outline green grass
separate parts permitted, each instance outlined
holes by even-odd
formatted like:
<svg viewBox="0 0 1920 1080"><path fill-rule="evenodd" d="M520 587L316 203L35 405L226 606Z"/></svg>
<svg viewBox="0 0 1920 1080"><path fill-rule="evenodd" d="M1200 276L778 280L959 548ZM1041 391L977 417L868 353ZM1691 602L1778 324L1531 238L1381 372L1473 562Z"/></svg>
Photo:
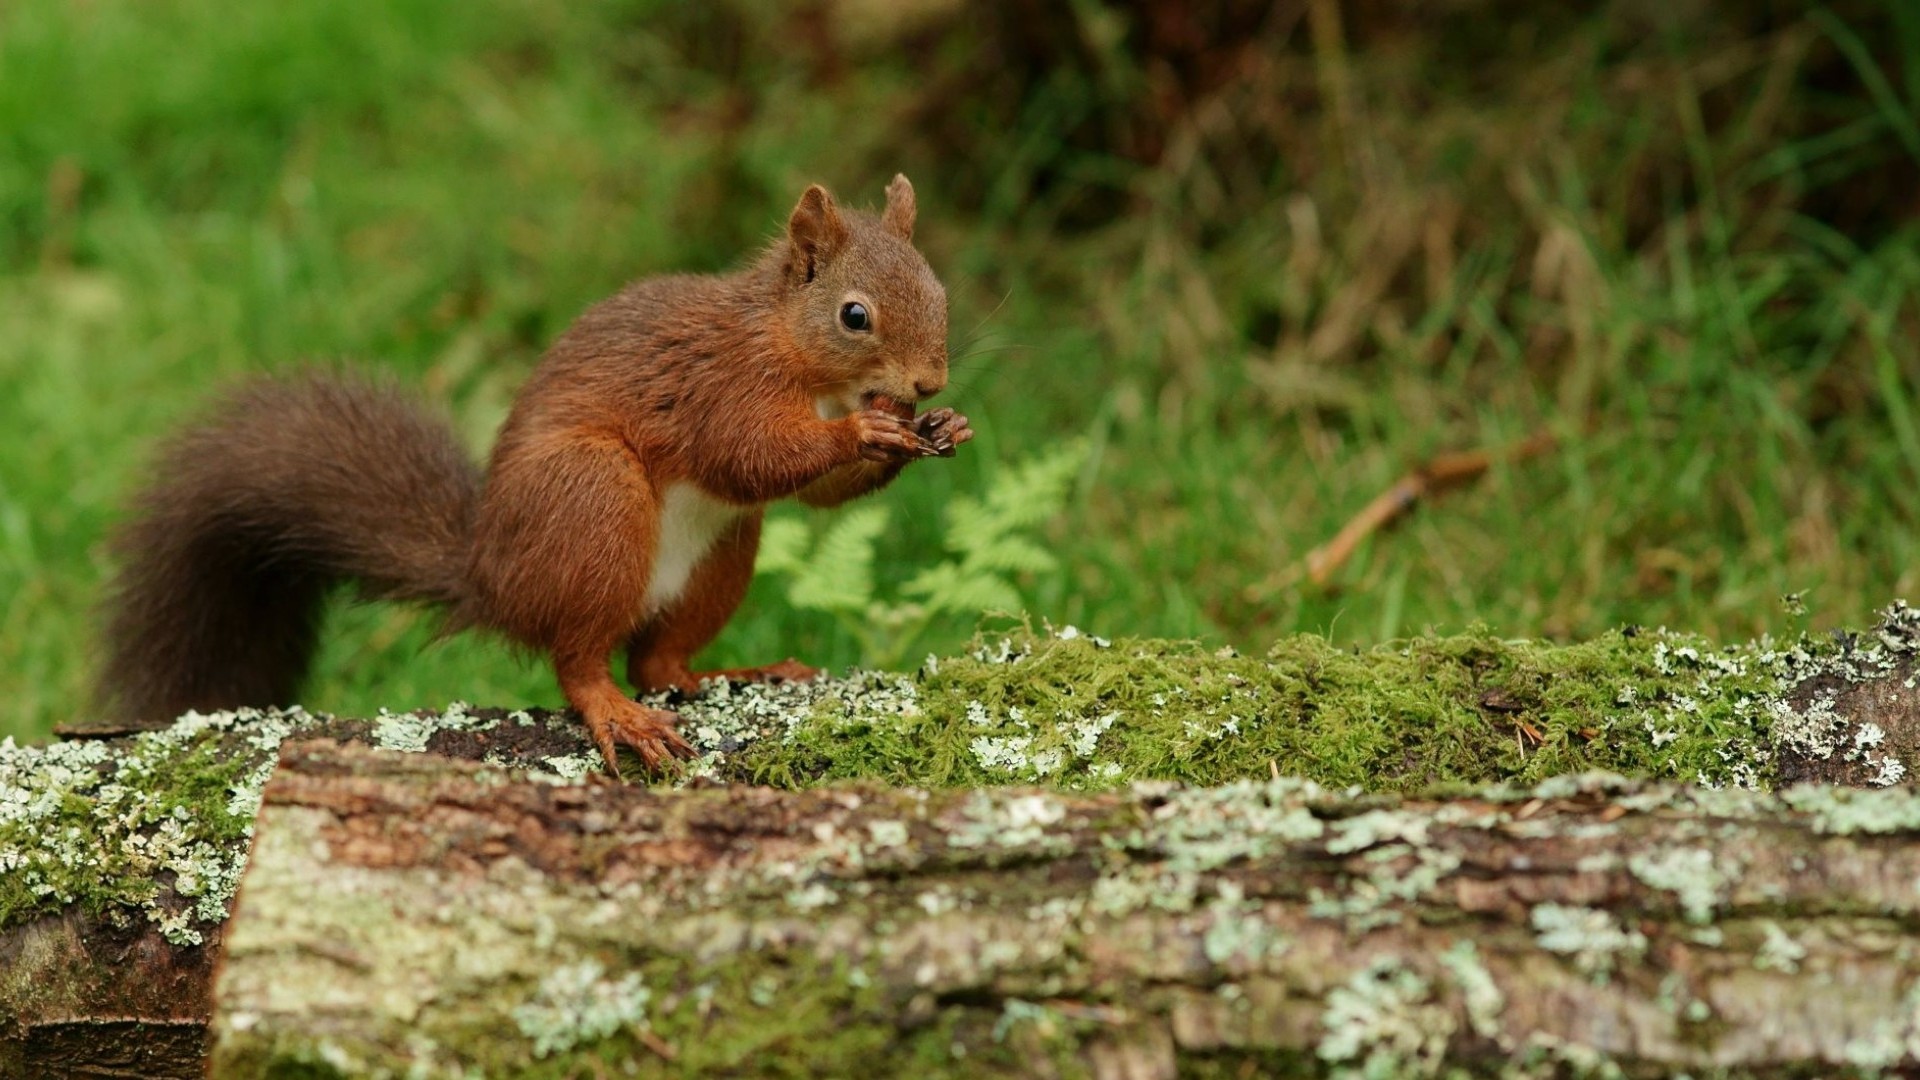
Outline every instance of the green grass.
<svg viewBox="0 0 1920 1080"><path fill-rule="evenodd" d="M1009 461L1085 434L1095 450L1050 541L1064 569L1023 583L1034 615L1112 635L1195 637L1256 653L1294 629L1365 644L1483 622L1503 637L1583 638L1625 623L1664 624L1726 640L1800 627L1777 598L1804 592L1820 626L1851 622L1920 584L1920 260L1912 194L1920 177L1920 22L1897 1L1849 3L1770 23L1712 12L1644 24L1640 6L1403 24L1383 9L1330 35L1280 19L1262 27L1236 80L1212 86L1181 59L1154 62L1126 8L1035 45L1004 10L987 27L826 46L771 5L471 4L298 0L253 11L203 0L16 1L0 12L0 429L0 733L35 737L87 708L107 532L155 441L230 376L322 358L391 369L445 404L478 453L542 348L582 307L640 273L726 267L772 233L809 180L871 205L896 167L916 178L923 246L950 286L959 352L948 400L973 416L981 437L954 461L923 464L887 493L899 581L935 558L943 503L985 490ZM447 702L557 704L548 673L485 640L429 645L430 620L397 608L341 610L307 705L349 712ZM1440 450L1502 445L1543 427L1561 435L1557 453L1493 473L1368 541L1328 588L1305 585L1292 568L1407 467ZM826 616L792 610L767 580L712 652L715 662L854 662L858 645ZM958 619L926 642L950 650L974 630Z"/></svg>

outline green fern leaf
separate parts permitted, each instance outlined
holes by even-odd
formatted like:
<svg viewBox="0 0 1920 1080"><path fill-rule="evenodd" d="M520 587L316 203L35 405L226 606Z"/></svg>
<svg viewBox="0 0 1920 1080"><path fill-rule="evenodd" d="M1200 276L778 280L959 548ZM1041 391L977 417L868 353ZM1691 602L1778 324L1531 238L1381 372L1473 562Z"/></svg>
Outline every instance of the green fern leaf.
<svg viewBox="0 0 1920 1080"><path fill-rule="evenodd" d="M1089 450L1084 440L1073 440L1044 455L1023 462L998 476L984 501L962 498L953 500L947 512L947 545L955 553L970 554L988 549L1008 534L1044 523L1060 512L1073 478L1085 461Z"/></svg>
<svg viewBox="0 0 1920 1080"><path fill-rule="evenodd" d="M1006 481L996 484L987 497L987 512L1000 521L1003 528L1023 528L1042 523L1057 513L1064 501L1073 476L1085 462L1088 448L1084 441L1078 440L1063 445L1050 454L1027 460L1014 468Z"/></svg>
<svg viewBox="0 0 1920 1080"><path fill-rule="evenodd" d="M1017 536L1001 536L992 543L969 552L962 565L969 573L988 572L1011 573L1046 573L1057 568L1058 562L1054 555L1031 540Z"/></svg>
<svg viewBox="0 0 1920 1080"><path fill-rule="evenodd" d="M874 597L873 573L875 540L888 524L889 512L885 506L869 505L847 512L822 535L810 559L798 571L788 589L788 599L797 608L827 611L863 611Z"/></svg>
<svg viewBox="0 0 1920 1080"><path fill-rule="evenodd" d="M861 642L864 661L883 665L897 662L926 630L935 616L975 617L986 611L1019 612L1025 604L1013 576L1056 572L1059 560L1031 532L1059 513L1088 451L1084 440L1062 444L1047 454L997 472L985 497L954 496L947 503L943 544L949 555L942 563L920 570L885 598L876 595L876 542L890 520L885 506L865 505L843 514L816 538L804 523L782 518L766 523L756 571L788 576L787 596L796 608L828 612ZM910 552L896 562L890 555L887 568L910 566Z"/></svg>
<svg viewBox="0 0 1920 1080"><path fill-rule="evenodd" d="M903 586L901 592L906 595L924 597L927 608L932 611L975 615L991 610L1014 612L1021 610L1024 605L1017 590L1005 580L988 573L966 573L957 563L945 562L921 572Z"/></svg>
<svg viewBox="0 0 1920 1080"><path fill-rule="evenodd" d="M797 572L805 563L812 536L811 530L806 523L792 518L776 518L764 522L755 567L755 574Z"/></svg>

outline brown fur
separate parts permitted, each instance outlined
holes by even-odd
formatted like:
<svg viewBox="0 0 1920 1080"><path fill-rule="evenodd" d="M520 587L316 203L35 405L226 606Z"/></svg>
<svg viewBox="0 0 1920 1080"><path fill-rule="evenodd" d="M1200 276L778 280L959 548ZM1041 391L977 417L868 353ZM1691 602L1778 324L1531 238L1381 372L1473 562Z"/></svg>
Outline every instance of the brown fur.
<svg viewBox="0 0 1920 1080"><path fill-rule="evenodd" d="M739 273L642 279L589 310L554 343L519 396L494 448L484 486L447 431L385 388L319 374L246 386L171 445L119 544L123 564L108 630L107 692L125 714L160 721L184 709L289 703L309 663L322 598L331 581L355 579L365 594L445 604L451 628L486 627L545 653L611 766L617 745L632 745L651 766L691 751L672 729L673 714L639 707L613 684L608 655L624 646L630 679L642 690L698 687L688 663L718 632L746 593L765 502L795 494L812 505L833 505L888 484L908 461L971 436L966 419L945 409L914 422L874 403L921 401L946 384L946 300L940 284L910 242L915 215L912 185L896 176L882 216L840 209L818 185L801 196L784 237ZM738 508L674 600L655 613L646 610L667 498L679 484ZM732 677L807 678L813 670L792 662L714 674ZM871 331L849 332L839 319L850 298L869 309Z"/></svg>

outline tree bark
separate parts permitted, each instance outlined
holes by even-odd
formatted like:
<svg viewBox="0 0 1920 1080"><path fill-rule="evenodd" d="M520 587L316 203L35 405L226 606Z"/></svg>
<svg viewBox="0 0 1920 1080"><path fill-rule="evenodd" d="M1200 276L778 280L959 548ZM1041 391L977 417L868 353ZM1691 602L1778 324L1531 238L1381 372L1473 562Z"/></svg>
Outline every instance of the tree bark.
<svg viewBox="0 0 1920 1080"><path fill-rule="evenodd" d="M175 869L152 869L153 859L120 860L143 866L150 894L111 877L128 872L97 856L137 840L144 855L156 849L149 804L177 801L187 773L208 768L207 758L230 764L236 777L273 764L273 749L258 736L268 718L258 715L209 725L160 747L124 737L98 744L96 756L44 753L41 768L64 775L62 784L20 774L33 749L0 745L0 827L23 805L49 802L76 805L80 812L38 822L38 833L59 838L42 851L90 869L93 895L63 901L52 895L27 916L0 920L0 1080L123 1077L155 1080L205 1076L214 971L220 961L225 923L188 917L205 890L186 897ZM573 721L544 712L524 724L505 722L483 731L461 717L425 736L425 747L441 758L489 758L536 770L560 757L592 752ZM228 785L201 778L208 801L186 826L196 857L209 866L241 860L246 839L237 833L222 841L202 827L234 794ZM296 728L301 735L377 740L376 722L307 718ZM0 828L0 874L19 878L32 863ZM103 795L108 784L129 790L113 800ZM472 715L487 720L506 716L498 710L481 710Z"/></svg>
<svg viewBox="0 0 1920 1080"><path fill-rule="evenodd" d="M1452 1066L1487 1075L1506 1065L1651 1076L1687 1071L1791 1076L1920 1066L1920 799L1910 790L1795 789L1778 796L1571 776L1525 791L1430 801L1335 793L1293 779L1198 790L1158 784L1098 797L1012 789L982 791L697 789L659 792L595 781L579 787L520 782L482 766L322 742L290 743L269 789L216 992L214 1077L252 1077L301 1062L351 1075L659 1074L1172 1077L1178 1075L1435 1075Z"/></svg>
<svg viewBox="0 0 1920 1080"><path fill-rule="evenodd" d="M213 972L219 954L220 932L215 928L200 945L174 945L148 925L120 925L72 907L58 914L46 915L0 933L0 1003L8 1004L11 1023L0 1027L0 1077L183 1078L204 1075Z"/></svg>
<svg viewBox="0 0 1920 1080"><path fill-rule="evenodd" d="M1485 786L1600 768L1674 778L1867 786L1909 781L1920 765L1920 613L1896 603L1865 633L1717 648L1686 635L1631 630L1568 646L1506 641L1484 631L1350 652L1316 639L1284 639L1263 659L1163 642L1108 642L1075 632L1010 639L903 674L715 691L681 703L683 728L703 752L693 775L798 786L849 779L931 789L1044 777L1064 790L1160 775L1204 785L1164 799L1187 807L1282 771L1317 776L1331 788L1467 792L1454 805L1315 795L1307 812L1324 834L1381 821L1414 833L1344 852L1274 847L1259 821L1227 818L1201 847L1242 852L1245 865L1166 863L1136 833L1158 812L1144 796L1058 804L1113 815L1112 831L1075 817L1040 848L995 854L994 814L1052 813L1058 799L1005 794L778 794L752 788L621 794L551 783L599 767L576 722L555 714L466 709L350 720L268 711L193 717L139 736L25 748L0 740L0 1076L197 1076L252 812L284 738L331 738L422 752L409 759L367 758L371 823L391 798L423 815L363 840L368 852L408 835L417 844L372 872L349 844L309 852L313 877L282 882L314 944L277 981L294 994L350 953L327 953L336 921L358 911L360 931L418 928L365 898L394 887L400 911L484 868L486 893L440 909L472 924L472 946L381 940L371 958L415 957L388 1000L432 999L404 1044L346 997L347 1041L293 1032L286 1012L232 1012L236 1067L281 1056L413 1055L426 1072L477 1053L563 1075L582 1038L619 1019L592 1052L671 1051L681 1071L822 1073L883 1059L914 1074L1112 1070L1140 1055L1198 1070L1321 1071L1374 1060L1416 1073L1437 1059L1578 1061L1589 1050L1656 1073L1687 1060L1754 1070L1911 1060L1920 1001L1905 980L1907 900L1891 901L1915 820L1904 793L1763 800L1740 812L1677 788L1635 789L1625 822L1657 812L1678 852L1627 861L1638 834L1609 822L1546 817L1585 834L1575 873L1541 874L1539 852L1489 841L1548 826ZM1825 835L1816 798L1899 827L1809 863L1792 891L1722 908L1752 844ZM806 830L845 811L844 797L886 808L870 853ZM1834 984L1791 1038L1739 994L1800 994L1823 977ZM1615 888L1624 877L1686 897L1717 925L1697 927L1642 908L1645 890ZM898 934L912 931L936 961L924 988L901 982ZM395 773L411 769L463 793L446 805L422 801ZM1516 907L1498 916L1433 892L1511 891ZM1588 1030L1534 1025L1543 1000L1579 1008ZM1515 1020L1499 1028L1460 1006L1469 985ZM957 844L941 822L973 805L990 818ZM953 983L944 969L971 941L980 981ZM1557 964L1574 982L1541 998L1533 973ZM1420 830L1487 848L1457 852L1411 842ZM1751 961L1761 989L1713 990ZM1231 960L1239 931L1264 948L1259 964ZM1135 955L1137 934L1164 945L1161 969ZM1442 1040L1402 1020L1453 1016ZM528 808L504 839L492 806ZM1460 833L1475 807L1511 820ZM680 857L702 887L662 878ZM617 928L592 946L572 937L581 926ZM1400 1022L1403 1042L1353 1032ZM1895 1012L1863 1020L1859 996ZM762 877L727 874L730 859Z"/></svg>

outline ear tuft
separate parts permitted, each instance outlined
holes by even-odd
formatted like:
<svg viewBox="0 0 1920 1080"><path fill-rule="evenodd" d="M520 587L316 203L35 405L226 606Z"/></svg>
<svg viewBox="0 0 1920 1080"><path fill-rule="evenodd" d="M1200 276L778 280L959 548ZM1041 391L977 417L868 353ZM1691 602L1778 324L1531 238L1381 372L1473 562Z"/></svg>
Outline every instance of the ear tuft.
<svg viewBox="0 0 1920 1080"><path fill-rule="evenodd" d="M796 281L803 283L811 281L816 277L821 265L832 258L846 240L847 228L831 196L824 187L814 183L805 191L790 216L787 229L790 246L789 269Z"/></svg>
<svg viewBox="0 0 1920 1080"><path fill-rule="evenodd" d="M886 205L882 217L882 224L902 239L911 241L917 212L916 199L912 184L904 174L896 174L886 189Z"/></svg>

